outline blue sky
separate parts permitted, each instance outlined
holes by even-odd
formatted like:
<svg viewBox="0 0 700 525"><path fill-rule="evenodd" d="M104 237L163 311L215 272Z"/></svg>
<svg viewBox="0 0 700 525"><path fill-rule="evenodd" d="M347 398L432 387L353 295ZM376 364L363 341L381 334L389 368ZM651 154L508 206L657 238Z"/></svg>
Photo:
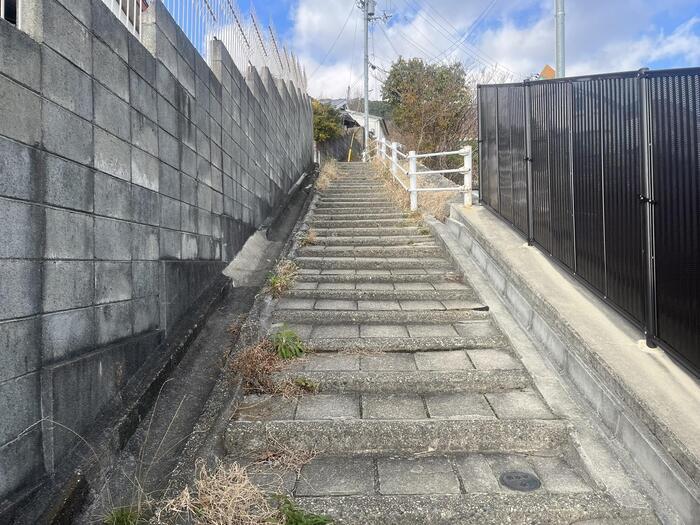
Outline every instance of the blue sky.
<svg viewBox="0 0 700 525"><path fill-rule="evenodd" d="M372 98L379 98L383 73L398 56L418 56L430 61L459 60L480 80L520 79L541 69L546 63L553 64L553 0L377 0L377 12L392 13L390 21L373 23L371 60L376 66L372 80ZM662 68L700 66L700 0L568 0L566 4L567 36L567 75L574 75L636 69L640 67ZM361 15L353 0L254 0L252 4L262 23L273 22L279 34L300 57L310 77L309 90L313 96L343 97L349 84L355 94L361 87ZM337 42L329 53L330 46L337 37ZM347 19L344 31L339 32Z"/></svg>

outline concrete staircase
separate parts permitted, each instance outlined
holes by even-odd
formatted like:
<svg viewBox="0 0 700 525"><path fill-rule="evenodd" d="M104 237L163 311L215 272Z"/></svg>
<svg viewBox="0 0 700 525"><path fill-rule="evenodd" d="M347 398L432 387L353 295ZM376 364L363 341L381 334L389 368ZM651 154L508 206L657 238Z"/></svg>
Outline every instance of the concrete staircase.
<svg viewBox="0 0 700 525"><path fill-rule="evenodd" d="M339 164L340 176L316 200L306 220L317 236L315 244L295 249L295 260L301 271L295 286L276 304L272 320L276 329L283 325L298 332L312 352L274 376L277 382L299 379L318 385L318 393L288 399L278 396L246 395L226 433L225 443L230 459L249 465L254 481L270 492L291 494L302 508L332 517L339 524L572 523L591 519L606 523L656 523L647 506L627 507L589 472L569 422L555 415L474 289L457 273L424 226L394 206L383 190L383 184L367 164ZM312 452L315 456L298 471L271 462L255 463L262 454L281 450L287 453ZM512 471L530 474L541 486L527 493L505 487L503 476Z"/></svg>

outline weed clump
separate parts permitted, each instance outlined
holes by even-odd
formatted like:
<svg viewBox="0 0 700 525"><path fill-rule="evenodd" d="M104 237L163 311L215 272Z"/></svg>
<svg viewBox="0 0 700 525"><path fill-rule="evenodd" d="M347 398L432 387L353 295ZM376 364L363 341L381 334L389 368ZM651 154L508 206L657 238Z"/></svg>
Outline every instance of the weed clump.
<svg viewBox="0 0 700 525"><path fill-rule="evenodd" d="M300 247L311 246L317 244L317 235L315 230L312 228L308 230L300 233L298 237L298 243Z"/></svg>
<svg viewBox="0 0 700 525"><path fill-rule="evenodd" d="M264 339L254 345L246 348L239 352L233 359L231 363L231 370L242 378L244 392L247 394L258 394L271 393L276 389L271 375L282 367L282 359L274 352L274 348L270 340Z"/></svg>
<svg viewBox="0 0 700 525"><path fill-rule="evenodd" d="M279 507L279 511L283 519L283 523L287 525L325 525L332 524L332 520L327 517L306 512L295 505L294 502L287 498L282 498Z"/></svg>
<svg viewBox="0 0 700 525"><path fill-rule="evenodd" d="M315 185L316 189L321 191L325 191L328 187L330 183L337 178L339 174L338 171L337 163L334 159L330 159L325 162L321 168L320 173L316 181Z"/></svg>
<svg viewBox="0 0 700 525"><path fill-rule="evenodd" d="M277 264L275 271L270 274L267 281L266 289L273 297L278 298L282 296L294 283L298 272L298 267L292 260L283 260Z"/></svg>
<svg viewBox="0 0 700 525"><path fill-rule="evenodd" d="M272 340L272 344L278 356L283 359L289 359L303 356L305 351L305 347L303 342L298 334L292 330L288 329L283 326L282 330L274 334Z"/></svg>
<svg viewBox="0 0 700 525"><path fill-rule="evenodd" d="M103 519L103 525L138 525L148 523L142 516L140 512L129 507L122 507L111 510Z"/></svg>

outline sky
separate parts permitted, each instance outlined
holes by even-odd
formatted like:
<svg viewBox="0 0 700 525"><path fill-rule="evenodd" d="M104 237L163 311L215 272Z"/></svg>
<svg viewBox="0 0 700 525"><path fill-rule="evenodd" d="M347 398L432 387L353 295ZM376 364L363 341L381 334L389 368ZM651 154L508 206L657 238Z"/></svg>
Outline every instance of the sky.
<svg viewBox="0 0 700 525"><path fill-rule="evenodd" d="M481 81L518 81L541 70L546 63L554 66L554 0L377 0L377 15L390 14L389 19L371 22L370 61L375 67L371 72L370 99L381 99L381 84L392 62L399 57L419 57L431 62L461 61ZM646 67L654 69L700 66L700 0L567 0L566 5L566 76L630 70ZM349 84L353 96L360 95L362 87L362 15L354 0L254 0L252 4L261 22L272 23L283 41L298 55L306 69L310 95L321 98L344 98Z"/></svg>

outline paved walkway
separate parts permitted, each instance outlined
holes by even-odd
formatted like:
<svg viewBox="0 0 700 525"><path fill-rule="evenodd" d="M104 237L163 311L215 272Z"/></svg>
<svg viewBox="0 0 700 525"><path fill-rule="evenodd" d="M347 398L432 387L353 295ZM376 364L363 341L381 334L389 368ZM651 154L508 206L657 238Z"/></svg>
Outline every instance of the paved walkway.
<svg viewBox="0 0 700 525"><path fill-rule="evenodd" d="M334 517L338 523L414 524L419 523L570 523L601 518L607 523L656 523L648 503L586 418L543 366L537 370L538 381L534 381L523 360L476 291L457 273L427 229L398 210L382 191L383 185L366 164L340 164L341 176L319 195L306 220L317 236L315 244L297 249L295 261L301 270L295 287L276 303L272 322L295 330L314 353L288 366L276 379L302 378L318 385L319 393L293 398L247 395L226 433L226 448L233 459L247 463L267 451L285 449L314 452L315 456L298 471L274 465L258 465L253 479L268 491L291 493L302 507ZM507 480L524 474L519 482L539 487L527 493L505 487ZM543 398L539 382L551 383L554 400Z"/></svg>

